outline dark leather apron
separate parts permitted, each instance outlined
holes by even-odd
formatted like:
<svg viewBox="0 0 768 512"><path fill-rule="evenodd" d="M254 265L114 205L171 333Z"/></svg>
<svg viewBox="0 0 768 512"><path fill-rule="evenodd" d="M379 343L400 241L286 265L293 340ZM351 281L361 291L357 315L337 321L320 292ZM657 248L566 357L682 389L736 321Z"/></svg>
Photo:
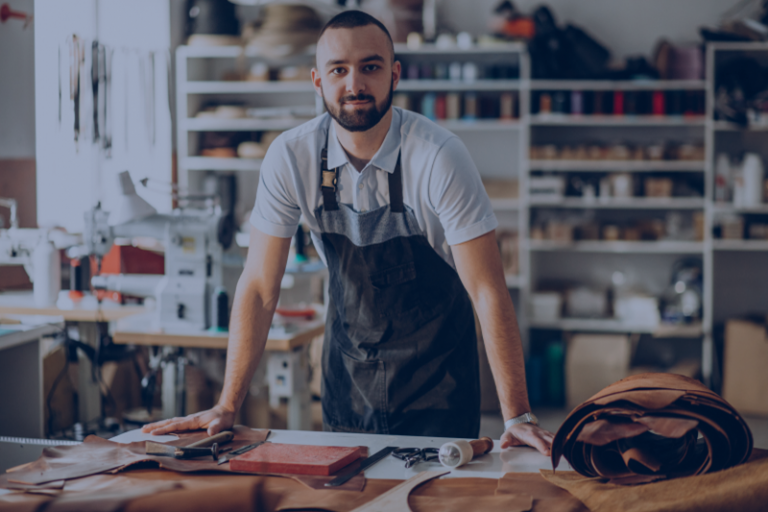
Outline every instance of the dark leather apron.
<svg viewBox="0 0 768 512"><path fill-rule="evenodd" d="M329 272L329 300L322 361L323 367L322 407L324 428L333 431L473 438L478 437L480 418L479 372L474 319L470 299L455 270L436 253L419 227L413 211L403 203L400 155L395 171L389 175L390 204L371 211L359 213L336 200L338 168L327 171L327 143L322 151L321 172L323 203L316 211Z"/></svg>

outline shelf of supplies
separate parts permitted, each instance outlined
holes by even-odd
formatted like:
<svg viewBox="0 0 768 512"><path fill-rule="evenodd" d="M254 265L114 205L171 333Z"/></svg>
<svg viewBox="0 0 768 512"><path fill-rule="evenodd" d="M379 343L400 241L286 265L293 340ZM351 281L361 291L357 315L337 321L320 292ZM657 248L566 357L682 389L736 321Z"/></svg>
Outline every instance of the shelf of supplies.
<svg viewBox="0 0 768 512"><path fill-rule="evenodd" d="M570 197L558 202L544 201L533 199L530 200L530 205L534 207L566 208L593 209L667 209L671 210L688 209L703 209L705 205L704 198L653 198L643 197L620 199L622 198L611 198L604 200L597 198L591 201L586 201L582 198L574 197Z"/></svg>
<svg viewBox="0 0 768 512"><path fill-rule="evenodd" d="M494 54L514 52L525 52L528 46L524 43L512 43L502 43L487 45L474 45L470 48L464 49L454 46L446 48L438 47L433 44L423 44L417 48L410 48L404 44L394 44L396 56L405 55L440 54L447 54L453 56L487 54Z"/></svg>
<svg viewBox="0 0 768 512"><path fill-rule="evenodd" d="M651 90L704 90L707 83L703 80L630 80L620 81L598 80L531 80L531 90L578 90L597 91L614 90L631 91L636 90L640 91Z"/></svg>
<svg viewBox="0 0 768 512"><path fill-rule="evenodd" d="M266 57L256 47L233 45L228 46L182 46L177 49L177 53L181 56L189 58L237 58L243 56L251 58L261 58L266 61L288 65L287 63L299 60L305 60L312 59L313 62L315 54L313 47L308 48L305 53L292 56L288 58L271 59Z"/></svg>
<svg viewBox="0 0 768 512"><path fill-rule="evenodd" d="M529 169L536 171L631 171L635 172L678 171L704 172L705 168L705 162L696 160L686 161L663 160L659 161L642 160L530 160Z"/></svg>
<svg viewBox="0 0 768 512"><path fill-rule="evenodd" d="M465 91L469 92L480 91L507 91L516 90L521 87L521 82L517 80L493 79L478 80L470 82L450 80L416 79L404 79L399 82L396 92L412 92L423 91L427 92L436 91Z"/></svg>
<svg viewBox="0 0 768 512"><path fill-rule="evenodd" d="M551 329L569 331L608 332L618 332L650 334L658 338L696 338L701 336L703 332L701 324L677 325L662 324L657 326L643 325L632 325L617 319L593 319L566 318L553 322L541 322L533 321L530 327L541 329Z"/></svg>
<svg viewBox="0 0 768 512"><path fill-rule="evenodd" d="M516 120L482 119L476 120L437 120L436 123L445 128L452 131L512 131L522 129L522 124Z"/></svg>
<svg viewBox="0 0 768 512"><path fill-rule="evenodd" d="M585 115L545 114L532 115L530 123L533 126L601 126L624 127L703 127L706 123L705 116L624 116L602 115L597 116Z"/></svg>
<svg viewBox="0 0 768 512"><path fill-rule="evenodd" d="M315 93L312 83L308 80L304 81L300 81L189 81L184 88L186 93L191 94L216 94L259 93Z"/></svg>
<svg viewBox="0 0 768 512"><path fill-rule="evenodd" d="M703 244L698 242L678 241L655 241L651 242L633 241L581 241L569 243L564 243L547 240L531 240L529 244L531 251L546 252L576 252L599 253L615 253L638 254L652 253L659 254L694 254L703 252Z"/></svg>
<svg viewBox="0 0 768 512"><path fill-rule="evenodd" d="M768 240L728 240L718 239L713 241L713 249L719 251L743 251L768 252Z"/></svg>
<svg viewBox="0 0 768 512"><path fill-rule="evenodd" d="M180 163L182 167L191 170L231 171L259 171L262 159L230 158L221 158L197 156L184 158Z"/></svg>
<svg viewBox="0 0 768 512"><path fill-rule="evenodd" d="M715 131L730 132L763 132L768 131L768 124L752 124L746 127L741 126L731 122L725 121L713 121L713 128Z"/></svg>
<svg viewBox="0 0 768 512"><path fill-rule="evenodd" d="M310 119L271 119L243 118L227 119L207 117L191 118L182 121L185 123L183 128L189 131L284 131L298 126L308 121Z"/></svg>
<svg viewBox="0 0 768 512"><path fill-rule="evenodd" d="M519 275L509 274L505 275L505 279L507 288L521 288L525 287L525 279Z"/></svg>
<svg viewBox="0 0 768 512"><path fill-rule="evenodd" d="M713 213L720 213L747 214L751 213L756 214L768 214L768 204L760 205L762 206L743 208L745 207L737 207L730 203L713 203Z"/></svg>

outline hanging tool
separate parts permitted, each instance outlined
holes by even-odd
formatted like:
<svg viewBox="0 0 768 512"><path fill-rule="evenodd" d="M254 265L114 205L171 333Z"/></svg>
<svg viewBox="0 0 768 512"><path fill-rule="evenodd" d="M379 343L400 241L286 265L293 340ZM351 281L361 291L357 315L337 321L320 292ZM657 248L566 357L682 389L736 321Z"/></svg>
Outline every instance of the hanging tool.
<svg viewBox="0 0 768 512"><path fill-rule="evenodd" d="M77 144L80 132L80 73L81 67L84 61L84 51L82 43L77 35L73 34L69 42L70 56L70 98L74 103L74 139Z"/></svg>
<svg viewBox="0 0 768 512"><path fill-rule="evenodd" d="M492 450L493 446L493 440L488 437L484 437L480 439L471 441L459 440L443 444L439 451L439 459L442 464L447 467L453 468L461 466L469 462L476 456L484 455Z"/></svg>
<svg viewBox="0 0 768 512"><path fill-rule="evenodd" d="M241 455L260 446L267 441L259 441L232 451L218 458L218 466L226 462L239 455Z"/></svg>
<svg viewBox="0 0 768 512"><path fill-rule="evenodd" d="M99 56L99 45L98 40L93 40L91 47L91 77L93 100L93 141L94 143L98 142L100 138L99 127L98 104L99 106L99 65L100 61Z"/></svg>
<svg viewBox="0 0 768 512"><path fill-rule="evenodd" d="M338 476L329 482L325 483L325 487L336 487L345 483L355 476L386 457L399 448L390 446L382 449L362 461L358 467L348 472Z"/></svg>
<svg viewBox="0 0 768 512"><path fill-rule="evenodd" d="M174 446L148 441L145 443L145 447L147 455L155 455L168 456L185 459L211 455L216 461L222 453L231 448L220 449L220 445L230 442L235 435L230 431L224 431L184 447Z"/></svg>
<svg viewBox="0 0 768 512"><path fill-rule="evenodd" d="M105 156L111 159L112 141L112 114L111 110L112 94L112 61L114 53L114 49L105 45L100 55L104 58L100 64L100 70L103 74L102 82L104 85L103 102L102 135L102 147L105 151Z"/></svg>
<svg viewBox="0 0 768 512"><path fill-rule="evenodd" d="M33 16L20 11L15 11L11 9L8 3L3 3L0 7L0 22L6 22L8 19L13 18L20 19L24 20L23 28L26 29L31 23L33 19Z"/></svg>

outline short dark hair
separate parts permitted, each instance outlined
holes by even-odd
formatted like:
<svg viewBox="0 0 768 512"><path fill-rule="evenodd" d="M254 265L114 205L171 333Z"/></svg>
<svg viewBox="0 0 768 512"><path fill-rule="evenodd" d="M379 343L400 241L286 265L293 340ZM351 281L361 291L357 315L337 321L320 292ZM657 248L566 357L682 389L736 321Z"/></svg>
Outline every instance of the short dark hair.
<svg viewBox="0 0 768 512"><path fill-rule="evenodd" d="M375 25L383 31L389 41L393 59L394 61L394 44L391 36L384 24L374 17L362 11L356 10L347 10L338 14L328 21L321 31L318 39L329 29L356 28L371 25Z"/></svg>

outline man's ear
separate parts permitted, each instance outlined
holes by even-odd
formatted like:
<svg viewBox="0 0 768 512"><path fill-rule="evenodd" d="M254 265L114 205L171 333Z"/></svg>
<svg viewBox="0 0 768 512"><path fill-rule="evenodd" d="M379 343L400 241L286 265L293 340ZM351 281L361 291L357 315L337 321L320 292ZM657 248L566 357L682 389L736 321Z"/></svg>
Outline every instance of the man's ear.
<svg viewBox="0 0 768 512"><path fill-rule="evenodd" d="M400 61L396 60L392 66L392 77L393 89L396 89L399 82L401 76L402 68Z"/></svg>
<svg viewBox="0 0 768 512"><path fill-rule="evenodd" d="M322 86L320 73L314 66L311 70L311 78L313 86L317 94L322 98Z"/></svg>

